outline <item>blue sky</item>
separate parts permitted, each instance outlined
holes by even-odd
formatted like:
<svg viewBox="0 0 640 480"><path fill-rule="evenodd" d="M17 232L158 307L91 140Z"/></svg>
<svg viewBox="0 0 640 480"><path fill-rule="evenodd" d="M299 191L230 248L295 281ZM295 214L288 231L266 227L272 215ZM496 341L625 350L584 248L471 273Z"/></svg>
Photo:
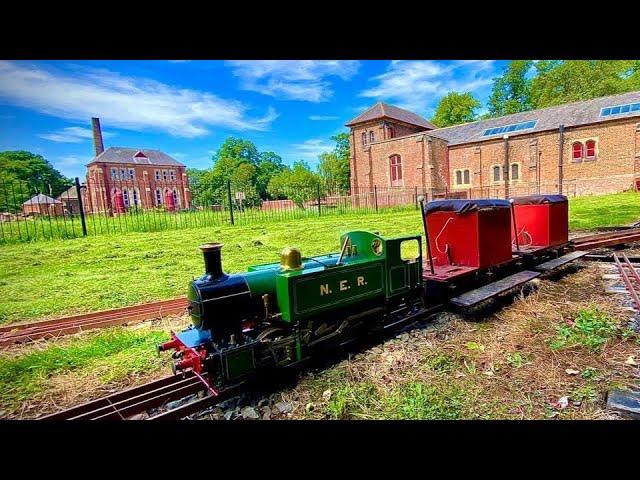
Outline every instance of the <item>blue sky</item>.
<svg viewBox="0 0 640 480"><path fill-rule="evenodd" d="M330 136L346 130L345 123L380 99L430 118L439 99L450 91L472 91L484 104L490 93L492 79L502 71L507 61L480 60L476 61L327 61L323 60L293 61L13 61L0 61L0 150L28 150L42 155L65 175L85 177L85 166L93 157L90 123L91 116L100 116L105 146L161 149L190 167L204 168L211 166L211 155L227 137L233 135L253 141L260 151L275 151L288 164L301 159L315 167L319 154L332 148Z"/></svg>

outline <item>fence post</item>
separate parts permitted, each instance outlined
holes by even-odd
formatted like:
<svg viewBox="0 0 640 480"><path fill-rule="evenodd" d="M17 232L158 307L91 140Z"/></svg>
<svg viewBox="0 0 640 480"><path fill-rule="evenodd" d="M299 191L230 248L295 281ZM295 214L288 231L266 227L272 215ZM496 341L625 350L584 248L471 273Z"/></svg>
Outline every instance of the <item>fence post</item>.
<svg viewBox="0 0 640 480"><path fill-rule="evenodd" d="M75 183L78 200L78 202L80 213L81 224L82 228L83 236L87 236L87 231L83 201L80 182L78 177L75 177Z"/></svg>
<svg viewBox="0 0 640 480"><path fill-rule="evenodd" d="M377 189L377 185L374 185L374 194L375 210L377 214L378 212L378 204Z"/></svg>
<svg viewBox="0 0 640 480"><path fill-rule="evenodd" d="M231 192L230 180L228 180L227 183L227 193L229 206L230 212L230 220L232 225L234 225L234 219L233 208Z"/></svg>
<svg viewBox="0 0 640 480"><path fill-rule="evenodd" d="M319 217L321 214L321 200L320 196L321 194L320 189L320 185L318 182L317 189L317 197L318 213Z"/></svg>

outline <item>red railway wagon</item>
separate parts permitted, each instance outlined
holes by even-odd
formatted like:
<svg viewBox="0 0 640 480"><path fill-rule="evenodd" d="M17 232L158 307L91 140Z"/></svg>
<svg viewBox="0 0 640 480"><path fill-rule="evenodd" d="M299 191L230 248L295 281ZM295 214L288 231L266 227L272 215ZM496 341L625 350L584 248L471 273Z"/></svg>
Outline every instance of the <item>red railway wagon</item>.
<svg viewBox="0 0 640 480"><path fill-rule="evenodd" d="M430 202L423 208L423 218L428 240L431 259L425 266L423 277L434 280L447 281L452 278L509 262L513 259L511 248L511 205L509 201L496 199L480 199L476 200L438 200Z"/></svg>
<svg viewBox="0 0 640 480"><path fill-rule="evenodd" d="M568 241L568 202L567 197L560 195L532 195L512 198L513 212L511 226L511 234L514 251L522 252L530 252L565 245Z"/></svg>

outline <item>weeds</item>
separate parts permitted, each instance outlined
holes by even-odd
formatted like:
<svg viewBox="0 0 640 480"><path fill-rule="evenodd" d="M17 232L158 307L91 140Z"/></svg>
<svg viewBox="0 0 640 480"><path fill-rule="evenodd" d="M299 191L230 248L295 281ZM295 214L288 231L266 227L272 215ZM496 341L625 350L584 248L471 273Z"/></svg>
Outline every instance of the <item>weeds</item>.
<svg viewBox="0 0 640 480"><path fill-rule="evenodd" d="M566 324L562 324L556 327L556 338L549 342L550 348L554 350L578 346L582 346L594 353L598 353L606 342L618 335L619 329L614 319L606 313L602 311L597 307L588 307L580 310L572 325Z"/></svg>
<svg viewBox="0 0 640 480"><path fill-rule="evenodd" d="M513 368L518 368L522 367L525 363L525 359L519 352L515 352L513 353L508 353L505 357L508 364L510 366Z"/></svg>

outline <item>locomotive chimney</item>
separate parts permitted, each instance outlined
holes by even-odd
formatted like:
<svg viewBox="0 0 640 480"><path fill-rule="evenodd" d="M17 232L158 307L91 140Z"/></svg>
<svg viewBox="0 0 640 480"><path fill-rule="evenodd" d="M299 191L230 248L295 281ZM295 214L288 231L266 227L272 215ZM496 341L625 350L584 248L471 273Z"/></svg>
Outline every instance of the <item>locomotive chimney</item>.
<svg viewBox="0 0 640 480"><path fill-rule="evenodd" d="M92 127L94 146L95 152L95 156L99 155L104 151L104 147L99 118L92 117Z"/></svg>
<svg viewBox="0 0 640 480"><path fill-rule="evenodd" d="M219 279L225 275L222 269L221 260L221 249L224 244L218 243L208 243L199 246L203 254L205 265L205 272L213 279Z"/></svg>

